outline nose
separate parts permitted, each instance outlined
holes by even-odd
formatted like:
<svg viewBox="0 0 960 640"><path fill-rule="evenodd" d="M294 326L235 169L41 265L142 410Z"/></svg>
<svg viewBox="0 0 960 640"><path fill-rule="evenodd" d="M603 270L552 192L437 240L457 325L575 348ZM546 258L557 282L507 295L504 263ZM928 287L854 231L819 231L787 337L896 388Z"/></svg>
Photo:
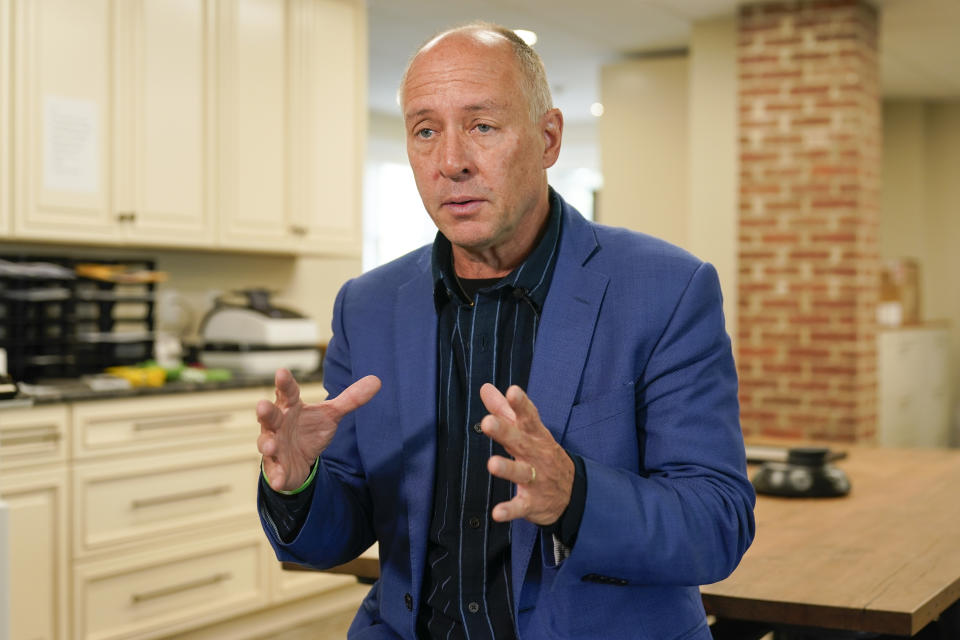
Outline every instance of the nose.
<svg viewBox="0 0 960 640"><path fill-rule="evenodd" d="M441 176L456 182L465 180L475 173L475 167L469 147L469 141L459 134L445 135L439 151L441 155L439 163Z"/></svg>

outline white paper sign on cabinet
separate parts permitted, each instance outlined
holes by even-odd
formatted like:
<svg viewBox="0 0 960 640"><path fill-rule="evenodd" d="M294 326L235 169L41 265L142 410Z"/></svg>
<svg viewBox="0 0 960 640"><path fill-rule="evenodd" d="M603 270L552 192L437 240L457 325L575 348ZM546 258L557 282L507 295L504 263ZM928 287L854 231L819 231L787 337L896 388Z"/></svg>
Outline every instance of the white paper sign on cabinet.
<svg viewBox="0 0 960 640"><path fill-rule="evenodd" d="M47 96L44 102L44 170L43 174L44 188L49 190L96 193L99 185L99 160L98 105L93 101Z"/></svg>

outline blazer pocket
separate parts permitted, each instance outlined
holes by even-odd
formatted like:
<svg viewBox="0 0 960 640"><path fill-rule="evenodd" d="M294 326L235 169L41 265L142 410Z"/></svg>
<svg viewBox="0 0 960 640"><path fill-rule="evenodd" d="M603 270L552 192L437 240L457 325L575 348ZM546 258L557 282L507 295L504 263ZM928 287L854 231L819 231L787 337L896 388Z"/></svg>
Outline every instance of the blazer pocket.
<svg viewBox="0 0 960 640"><path fill-rule="evenodd" d="M636 408L635 384L631 381L601 395L577 404L572 407L567 430L567 434L598 424L627 412L634 413Z"/></svg>

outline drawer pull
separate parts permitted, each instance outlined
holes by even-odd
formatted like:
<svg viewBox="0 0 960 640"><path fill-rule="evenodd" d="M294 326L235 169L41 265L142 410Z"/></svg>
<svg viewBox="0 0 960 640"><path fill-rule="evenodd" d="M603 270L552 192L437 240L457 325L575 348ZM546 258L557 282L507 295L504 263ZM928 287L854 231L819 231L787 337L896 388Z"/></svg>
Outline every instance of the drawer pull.
<svg viewBox="0 0 960 640"><path fill-rule="evenodd" d="M228 572L222 572L203 578L146 592L131 594L131 601L135 604L144 602L198 588L214 585L232 578L232 574Z"/></svg>
<svg viewBox="0 0 960 640"><path fill-rule="evenodd" d="M22 445L32 443L54 442L60 439L62 435L56 426L50 426L46 427L31 427L19 429L10 429L6 433L0 434L0 446L7 446Z"/></svg>
<svg viewBox="0 0 960 640"><path fill-rule="evenodd" d="M218 424L226 421L230 418L229 414L204 414L191 416L164 418L141 422L136 422L133 427L135 431L142 431L175 427L200 426L206 426L212 424Z"/></svg>
<svg viewBox="0 0 960 640"><path fill-rule="evenodd" d="M221 485L214 487L166 495L134 500L131 503L131 509L137 509L205 497L209 497L228 492L231 486L225 485Z"/></svg>

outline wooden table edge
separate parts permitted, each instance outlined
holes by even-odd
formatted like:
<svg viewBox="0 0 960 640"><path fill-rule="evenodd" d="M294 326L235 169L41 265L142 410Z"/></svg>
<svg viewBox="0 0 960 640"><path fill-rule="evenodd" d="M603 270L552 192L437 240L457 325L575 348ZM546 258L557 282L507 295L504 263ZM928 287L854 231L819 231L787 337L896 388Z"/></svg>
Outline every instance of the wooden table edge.
<svg viewBox="0 0 960 640"><path fill-rule="evenodd" d="M700 593L707 613L722 618L779 624L909 636L915 634L914 625L917 615L904 612L865 609L857 611L841 606L796 603Z"/></svg>

